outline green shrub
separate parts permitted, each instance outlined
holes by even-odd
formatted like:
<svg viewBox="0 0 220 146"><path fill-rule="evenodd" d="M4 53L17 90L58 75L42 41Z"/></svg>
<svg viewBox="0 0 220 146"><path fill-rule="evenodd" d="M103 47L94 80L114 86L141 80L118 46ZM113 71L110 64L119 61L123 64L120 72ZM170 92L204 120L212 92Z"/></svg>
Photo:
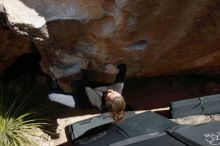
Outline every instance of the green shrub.
<svg viewBox="0 0 220 146"><path fill-rule="evenodd" d="M32 136L36 135L35 134L35 130L36 128L40 128L44 123L39 119L33 117L37 113L35 112L30 112L27 107L30 106L31 96L33 92L33 89L25 88L22 89L17 92L16 95L11 94L12 91L7 91L7 89L1 82L0 87L0 146L32 146L37 144L32 140Z"/></svg>

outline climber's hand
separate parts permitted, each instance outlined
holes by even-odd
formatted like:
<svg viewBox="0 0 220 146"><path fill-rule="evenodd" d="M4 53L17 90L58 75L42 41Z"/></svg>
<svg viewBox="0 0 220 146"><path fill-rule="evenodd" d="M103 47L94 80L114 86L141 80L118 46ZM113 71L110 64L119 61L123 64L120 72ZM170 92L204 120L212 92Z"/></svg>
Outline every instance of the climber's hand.
<svg viewBox="0 0 220 146"><path fill-rule="evenodd" d="M80 63L81 65L81 69L87 69L88 67L88 62L90 62L86 59L82 58Z"/></svg>
<svg viewBox="0 0 220 146"><path fill-rule="evenodd" d="M105 71L103 72L110 74L118 74L119 70L118 68L111 64L107 64L105 67Z"/></svg>

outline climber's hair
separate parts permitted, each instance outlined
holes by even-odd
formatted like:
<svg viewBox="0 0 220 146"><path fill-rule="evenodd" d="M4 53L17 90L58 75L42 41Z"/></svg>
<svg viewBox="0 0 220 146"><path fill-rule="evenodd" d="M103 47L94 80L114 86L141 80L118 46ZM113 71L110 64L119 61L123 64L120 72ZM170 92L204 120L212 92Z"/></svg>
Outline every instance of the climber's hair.
<svg viewBox="0 0 220 146"><path fill-rule="evenodd" d="M126 104L123 96L118 96L116 97L112 100L113 101L107 103L107 107L108 107L111 113L111 115L114 121L115 120L117 122L119 122L123 120L124 118L124 112Z"/></svg>

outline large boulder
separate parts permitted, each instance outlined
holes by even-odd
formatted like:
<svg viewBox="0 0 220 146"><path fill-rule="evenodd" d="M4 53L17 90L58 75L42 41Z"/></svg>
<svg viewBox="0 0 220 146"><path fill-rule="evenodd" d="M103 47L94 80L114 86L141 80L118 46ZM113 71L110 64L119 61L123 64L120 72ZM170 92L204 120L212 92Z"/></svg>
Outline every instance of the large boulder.
<svg viewBox="0 0 220 146"><path fill-rule="evenodd" d="M17 35L29 37L36 46L42 56L41 65L43 71L52 77L61 79L70 82L75 79L80 71L81 61L84 58L88 59L90 74L95 80L99 80L104 69L104 65L109 63L114 64L125 63L128 67L127 77L147 77L163 75L190 73L194 73L215 74L220 72L220 9L220 3L215 0L196 0L192 1L188 0L179 1L175 0L97 0L0 0L8 21L7 24L12 32ZM7 46L12 50L15 48Z"/></svg>

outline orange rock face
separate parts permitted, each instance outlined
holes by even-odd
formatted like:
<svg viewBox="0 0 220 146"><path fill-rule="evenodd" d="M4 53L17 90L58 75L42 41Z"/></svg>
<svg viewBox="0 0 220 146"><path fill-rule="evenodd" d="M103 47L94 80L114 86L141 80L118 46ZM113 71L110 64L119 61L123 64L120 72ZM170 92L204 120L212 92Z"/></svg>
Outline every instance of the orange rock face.
<svg viewBox="0 0 220 146"><path fill-rule="evenodd" d="M14 62L17 58L18 57L24 53L26 53L30 52L30 42L29 40L24 38L20 36L20 37L15 34L12 32L8 30L3 29L2 30L0 26L0 73L2 72Z"/></svg>
<svg viewBox="0 0 220 146"><path fill-rule="evenodd" d="M91 74L96 81L104 77L99 75L104 71L104 65L109 63L114 64L125 63L128 68L127 77L136 77L166 75L172 74L195 73L215 74L220 72L220 58L220 3L216 0L197 0L193 1L187 0L181 1L171 0L167 1L157 0L94 0L54 1L50 0L42 1L38 1L43 5L37 5L29 0L21 0L28 8L32 8L46 20L45 24L34 32L27 29L26 31L40 52L42 56L41 66L44 71L53 77L69 81L72 81L80 71L82 57L88 59L89 65L88 69L96 73Z"/></svg>

